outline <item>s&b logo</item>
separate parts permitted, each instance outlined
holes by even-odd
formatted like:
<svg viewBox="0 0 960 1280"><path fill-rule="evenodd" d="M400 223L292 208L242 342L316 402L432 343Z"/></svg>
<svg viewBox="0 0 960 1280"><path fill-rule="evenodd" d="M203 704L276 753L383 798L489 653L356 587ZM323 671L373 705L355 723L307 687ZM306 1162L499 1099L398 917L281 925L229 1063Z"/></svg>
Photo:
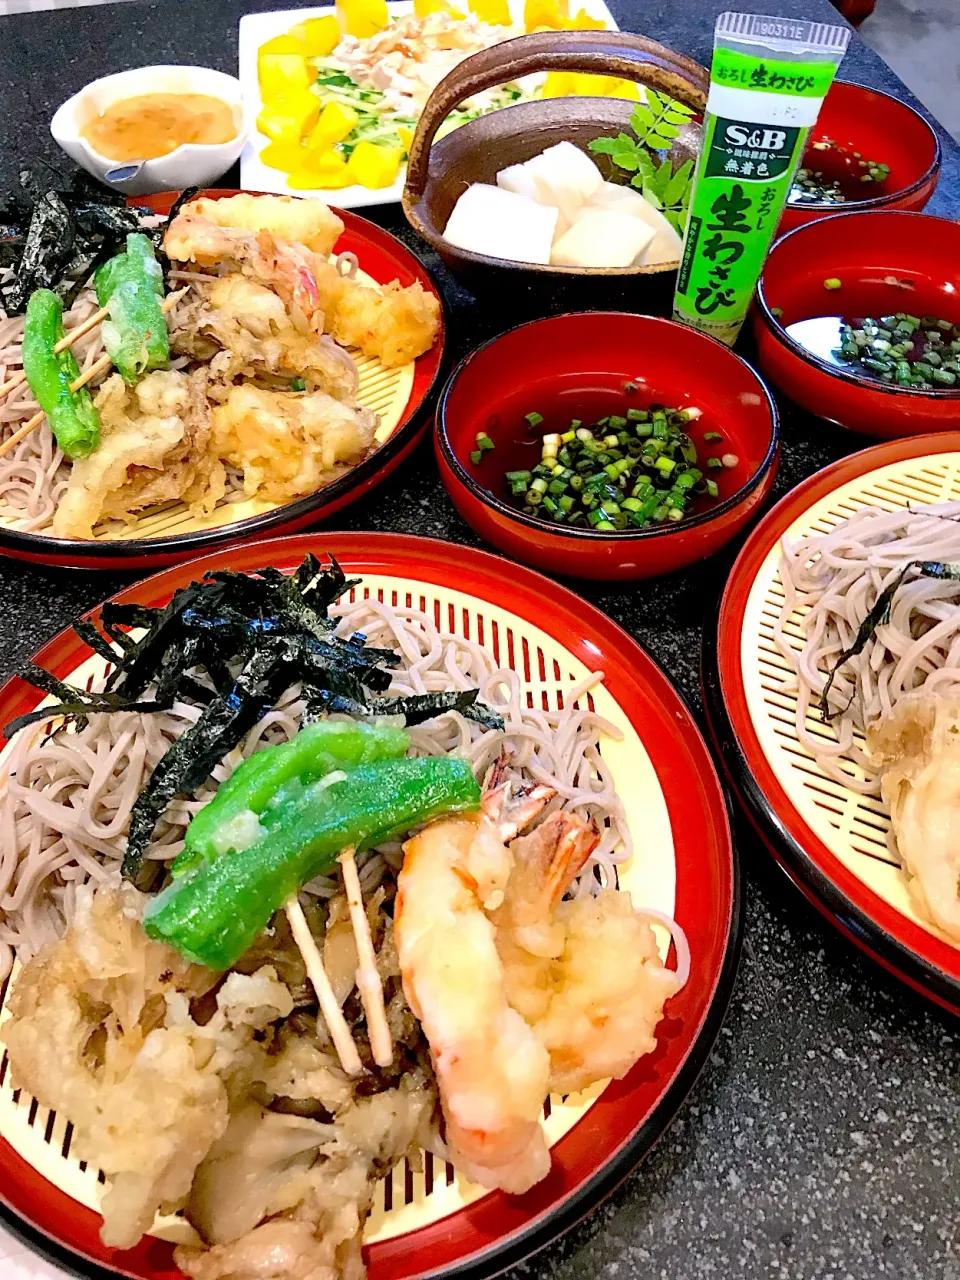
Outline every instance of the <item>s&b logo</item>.
<svg viewBox="0 0 960 1280"><path fill-rule="evenodd" d="M800 128L752 124L717 118L706 169L706 176L729 176L741 180L765 182L778 178L790 169Z"/></svg>

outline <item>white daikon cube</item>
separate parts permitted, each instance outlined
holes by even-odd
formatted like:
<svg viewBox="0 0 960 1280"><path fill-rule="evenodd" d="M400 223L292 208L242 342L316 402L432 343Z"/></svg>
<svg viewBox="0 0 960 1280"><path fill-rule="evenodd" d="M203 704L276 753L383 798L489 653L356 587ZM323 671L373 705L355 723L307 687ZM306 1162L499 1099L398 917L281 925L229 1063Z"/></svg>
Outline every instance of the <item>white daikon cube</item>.
<svg viewBox="0 0 960 1280"><path fill-rule="evenodd" d="M611 268L632 266L655 237L655 231L638 218L611 210L585 209L567 231L555 241L550 260L552 264L588 268Z"/></svg>
<svg viewBox="0 0 960 1280"><path fill-rule="evenodd" d="M480 254L521 262L548 264L558 216L557 210L515 193L488 184L472 184L459 198L451 214L444 232L444 239L457 247Z"/></svg>
<svg viewBox="0 0 960 1280"><path fill-rule="evenodd" d="M670 222L634 188L605 182L589 201L587 208L613 211L637 218L654 230L654 237L643 253L640 262L645 265L680 261L682 240Z"/></svg>

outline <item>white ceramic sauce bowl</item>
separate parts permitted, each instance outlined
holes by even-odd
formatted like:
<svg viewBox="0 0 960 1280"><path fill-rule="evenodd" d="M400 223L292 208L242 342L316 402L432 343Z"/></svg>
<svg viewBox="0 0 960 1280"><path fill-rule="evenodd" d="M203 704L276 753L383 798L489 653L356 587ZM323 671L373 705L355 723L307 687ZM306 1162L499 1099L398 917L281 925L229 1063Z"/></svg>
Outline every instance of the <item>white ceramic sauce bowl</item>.
<svg viewBox="0 0 960 1280"><path fill-rule="evenodd" d="M132 196L213 184L238 159L247 137L240 83L235 77L207 68L176 65L159 65L123 71L91 82L61 106L51 121L51 134L66 153L94 177L121 192ZM199 93L219 98L231 105L237 130L235 137L221 144L182 144L167 155L139 163L117 161L100 155L81 135L81 129L113 103L129 97L158 93Z"/></svg>

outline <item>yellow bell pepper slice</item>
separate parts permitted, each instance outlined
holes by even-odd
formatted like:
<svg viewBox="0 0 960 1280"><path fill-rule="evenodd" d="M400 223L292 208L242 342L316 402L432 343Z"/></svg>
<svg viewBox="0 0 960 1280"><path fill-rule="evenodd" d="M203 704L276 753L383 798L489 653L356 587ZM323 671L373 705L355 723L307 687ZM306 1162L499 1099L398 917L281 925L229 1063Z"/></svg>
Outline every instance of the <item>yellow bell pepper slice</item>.
<svg viewBox="0 0 960 1280"><path fill-rule="evenodd" d="M561 29L564 21L569 18L569 7L568 0L525 0L524 11L524 26L527 33L532 32L538 28Z"/></svg>
<svg viewBox="0 0 960 1280"><path fill-rule="evenodd" d="M581 73L576 90L577 96L618 97L639 100L639 89L635 82L624 80L614 76L596 75Z"/></svg>
<svg viewBox="0 0 960 1280"><path fill-rule="evenodd" d="M325 152L346 138L358 123L358 115L351 107L334 102L330 102L325 105L306 140L307 149L312 152Z"/></svg>
<svg viewBox="0 0 960 1280"><path fill-rule="evenodd" d="M288 184L291 188L301 190L342 188L353 184L356 180L349 170L346 160L339 152L331 148L324 152L311 154L305 163L289 175Z"/></svg>
<svg viewBox="0 0 960 1280"><path fill-rule="evenodd" d="M259 159L267 166L288 173L295 171L303 165L307 154L305 148L299 143L277 142L270 142L260 153Z"/></svg>
<svg viewBox="0 0 960 1280"><path fill-rule="evenodd" d="M297 143L303 134L313 127L319 117L320 104L316 96L304 89L290 96L278 98L267 103L257 117L257 128L273 142L291 144Z"/></svg>
<svg viewBox="0 0 960 1280"><path fill-rule="evenodd" d="M355 146L347 163L347 167L356 183L371 189L379 189L391 186L396 179L402 157L400 150L396 148L390 148L362 140Z"/></svg>
<svg viewBox="0 0 960 1280"><path fill-rule="evenodd" d="M307 89L313 78L303 53L261 52L258 57L258 76L262 99L265 103L279 97L288 97L298 91Z"/></svg>
<svg viewBox="0 0 960 1280"><path fill-rule="evenodd" d="M542 92L544 98L568 96L603 97L614 97L637 101L641 100L640 89L636 83L613 76L595 75L584 73L548 73Z"/></svg>
<svg viewBox="0 0 960 1280"><path fill-rule="evenodd" d="M325 57L332 53L341 39L342 33L336 16L330 14L325 16L309 18L295 29L303 33L299 36L301 40L307 57Z"/></svg>
<svg viewBox="0 0 960 1280"><path fill-rule="evenodd" d="M455 9L445 0L414 0L414 13L416 17L422 19L436 12L446 13L452 18L458 21L463 20L465 13Z"/></svg>
<svg viewBox="0 0 960 1280"><path fill-rule="evenodd" d="M641 93L639 85L635 82L623 79L607 77L612 80L613 88L609 91L607 96L633 101L641 101Z"/></svg>
<svg viewBox="0 0 960 1280"><path fill-rule="evenodd" d="M562 30L606 30L606 24L603 19L594 18L581 8L574 17L568 18L564 21Z"/></svg>
<svg viewBox="0 0 960 1280"><path fill-rule="evenodd" d="M337 0L336 10L339 21L346 33L361 39L368 37L385 28L390 23L386 0Z"/></svg>
<svg viewBox="0 0 960 1280"><path fill-rule="evenodd" d="M260 46L257 56L261 56L274 53L279 54L297 54L302 56L306 53L298 28L292 28L289 33L274 37Z"/></svg>
<svg viewBox="0 0 960 1280"><path fill-rule="evenodd" d="M575 95L575 73L567 72L549 72L546 77L541 95L545 98L555 98Z"/></svg>
<svg viewBox="0 0 960 1280"><path fill-rule="evenodd" d="M480 21L490 25L499 26L511 26L513 21L507 0L470 0L469 6L471 11Z"/></svg>

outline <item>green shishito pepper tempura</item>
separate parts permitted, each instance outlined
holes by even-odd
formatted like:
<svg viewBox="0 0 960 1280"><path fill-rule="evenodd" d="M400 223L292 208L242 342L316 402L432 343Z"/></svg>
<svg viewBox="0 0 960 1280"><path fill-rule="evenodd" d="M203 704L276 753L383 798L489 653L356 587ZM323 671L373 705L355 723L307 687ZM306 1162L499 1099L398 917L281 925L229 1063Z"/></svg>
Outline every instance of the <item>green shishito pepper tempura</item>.
<svg viewBox="0 0 960 1280"><path fill-rule="evenodd" d="M209 860L202 857L158 895L145 911L144 927L149 937L167 942L187 958L219 971L230 968L249 947L274 914L303 884L334 867L338 853L350 845L360 851L397 837L416 826L443 815L478 809L481 793L468 761L458 757L382 759L343 770L335 781L333 773L305 786L291 787L289 776L258 813L238 803L238 789L230 802L235 846ZM259 786L264 765L258 767L250 797ZM266 748L254 760L286 748ZM248 823L236 821L240 811L251 814ZM224 847L213 826L213 847Z"/></svg>

